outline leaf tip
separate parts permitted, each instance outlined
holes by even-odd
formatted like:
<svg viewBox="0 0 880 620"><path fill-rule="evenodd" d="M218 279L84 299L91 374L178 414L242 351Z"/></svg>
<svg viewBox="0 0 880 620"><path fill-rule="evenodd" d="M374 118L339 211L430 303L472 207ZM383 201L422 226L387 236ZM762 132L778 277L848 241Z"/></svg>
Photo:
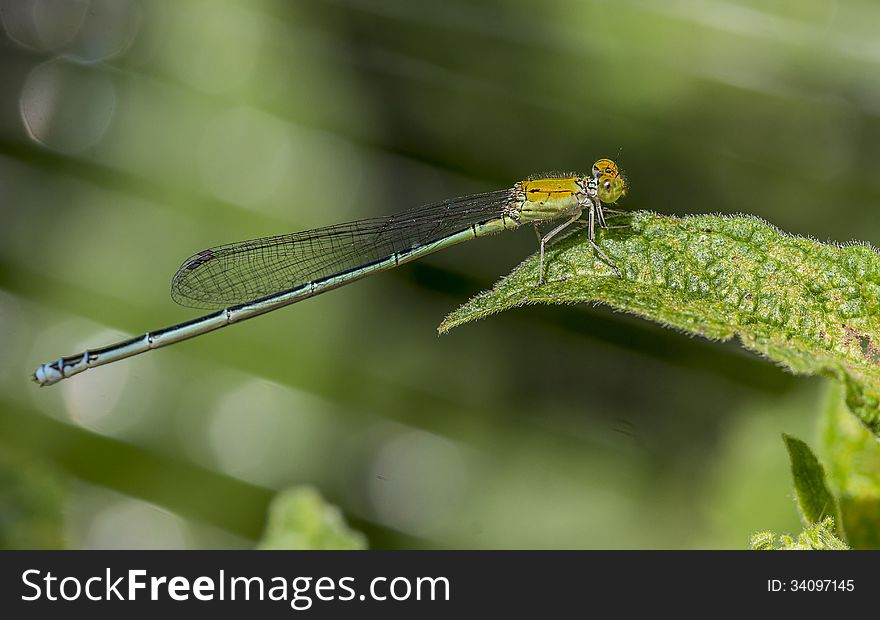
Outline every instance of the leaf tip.
<svg viewBox="0 0 880 620"><path fill-rule="evenodd" d="M458 324L451 316L446 317L438 326L437 331L438 335L441 336L446 334Z"/></svg>

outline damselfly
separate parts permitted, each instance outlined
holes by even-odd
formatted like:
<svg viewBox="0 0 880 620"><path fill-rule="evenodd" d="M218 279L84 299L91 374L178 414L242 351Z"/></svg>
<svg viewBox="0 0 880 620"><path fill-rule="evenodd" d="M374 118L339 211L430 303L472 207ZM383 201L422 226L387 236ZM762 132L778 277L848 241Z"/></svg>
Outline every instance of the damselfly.
<svg viewBox="0 0 880 620"><path fill-rule="evenodd" d="M172 298L180 304L198 308L224 308L217 312L111 345L62 358L39 366L32 377L41 386L51 385L82 371L182 341L280 308L461 242L528 224L534 225L564 218L563 222L540 237L539 285L543 283L545 246L551 239L586 214L589 241L600 258L614 265L595 242L595 225L606 226L602 203L613 203L626 192L626 183L615 162L602 158L595 163L590 176L552 176L517 182L512 188L456 198L412 209L390 217L367 219L339 225L218 246L198 252L183 263L172 280Z"/></svg>

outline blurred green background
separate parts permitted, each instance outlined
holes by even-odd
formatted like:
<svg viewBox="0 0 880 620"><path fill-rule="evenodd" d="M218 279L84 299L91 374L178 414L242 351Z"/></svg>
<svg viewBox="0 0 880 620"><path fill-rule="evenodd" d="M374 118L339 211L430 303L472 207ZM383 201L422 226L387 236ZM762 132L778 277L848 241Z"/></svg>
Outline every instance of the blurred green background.
<svg viewBox="0 0 880 620"><path fill-rule="evenodd" d="M632 186L622 206L671 213L748 212L791 232L839 241L880 239L878 160L880 128L880 5L863 1L639 1L181 0L0 0L0 541L11 547L251 547L264 527L268 503L278 490L305 483L317 488L375 548L745 548L754 530L800 531L781 431L812 441L823 383L793 377L736 347L688 338L640 320L587 306L524 308L436 337L442 317L536 250L530 229L473 242L253 321L39 389L27 379L38 363L197 316L169 300L169 280L182 260L202 247L395 212L437 199L502 187L536 172L588 169L599 156L617 157Z"/></svg>

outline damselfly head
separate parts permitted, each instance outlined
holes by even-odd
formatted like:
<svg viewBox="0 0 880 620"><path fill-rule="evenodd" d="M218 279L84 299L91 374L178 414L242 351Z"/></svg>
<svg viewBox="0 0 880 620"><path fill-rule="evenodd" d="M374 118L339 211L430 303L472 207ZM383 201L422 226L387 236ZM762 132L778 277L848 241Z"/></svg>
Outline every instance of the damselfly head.
<svg viewBox="0 0 880 620"><path fill-rule="evenodd" d="M620 173L617 164L612 160L605 158L597 160L593 165L592 170L593 177L597 179L604 175L611 176L619 176Z"/></svg>
<svg viewBox="0 0 880 620"><path fill-rule="evenodd" d="M616 163L612 160L603 158L596 161L593 166L592 173L597 182L598 188L598 197L601 202L606 203L614 203L626 193L626 182L619 169Z"/></svg>

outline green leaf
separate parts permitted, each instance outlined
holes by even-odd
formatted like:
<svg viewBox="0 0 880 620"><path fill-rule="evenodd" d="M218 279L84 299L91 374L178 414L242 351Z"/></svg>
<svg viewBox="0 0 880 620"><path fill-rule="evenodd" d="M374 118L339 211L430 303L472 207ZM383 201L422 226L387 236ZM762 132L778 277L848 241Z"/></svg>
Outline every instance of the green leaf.
<svg viewBox="0 0 880 620"><path fill-rule="evenodd" d="M257 546L258 549L314 550L345 549L366 549L366 538L360 533L349 528L338 508L325 502L319 493L311 487L297 487L280 492L273 500L270 506L267 526Z"/></svg>
<svg viewBox="0 0 880 620"><path fill-rule="evenodd" d="M767 531L765 532L760 532L753 535L750 540L750 548L753 550L775 550L775 535L771 532Z"/></svg>
<svg viewBox="0 0 880 620"><path fill-rule="evenodd" d="M807 526L796 540L786 535L779 536L779 545L775 540L775 535L771 532L762 532L754 534L751 538L750 547L754 550L846 550L850 548L835 535L835 526L833 517L827 517L823 521Z"/></svg>
<svg viewBox="0 0 880 620"><path fill-rule="evenodd" d="M821 430L822 450L830 484L838 497L841 528L851 546L857 549L880 549L880 442L850 415L840 386L833 383L828 394Z"/></svg>
<svg viewBox="0 0 880 620"><path fill-rule="evenodd" d="M837 505L834 497L826 484L824 469L806 443L783 433L783 439L788 450L795 489L801 514L805 524L820 523L828 517L835 517L837 513Z"/></svg>
<svg viewBox="0 0 880 620"><path fill-rule="evenodd" d="M538 286L538 258L532 255L492 289L477 296L450 314L438 328L441 333L461 324L521 305L537 303L566 304L581 302L603 303L621 311L632 313L691 334L724 341L737 336L746 348L768 357L794 373L826 375L845 383L849 407L870 430L880 436L880 257L870 246L857 244L842 246L786 234L758 218L747 216L664 216L649 212L635 212L615 221L628 225L599 231L599 245L615 262L619 271L600 260L589 244L585 231L573 234L551 247L546 254L545 284Z"/></svg>

